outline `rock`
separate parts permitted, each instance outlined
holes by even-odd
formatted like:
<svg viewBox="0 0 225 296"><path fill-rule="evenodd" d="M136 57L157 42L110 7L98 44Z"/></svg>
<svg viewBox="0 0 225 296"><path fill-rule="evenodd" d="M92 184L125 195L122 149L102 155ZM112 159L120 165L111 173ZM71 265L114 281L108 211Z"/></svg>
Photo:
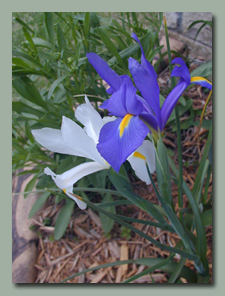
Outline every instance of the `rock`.
<svg viewBox="0 0 225 296"><path fill-rule="evenodd" d="M38 238L35 232L30 230L31 222L28 218L29 213L34 203L38 197L37 193L29 196L25 199L23 196L23 193L28 182L32 179L33 175L29 174L17 176L14 174L12 182L13 187L12 190L13 193L22 192L18 195L12 195L12 283L34 283L36 276L36 270L34 266L37 256L37 244Z"/></svg>

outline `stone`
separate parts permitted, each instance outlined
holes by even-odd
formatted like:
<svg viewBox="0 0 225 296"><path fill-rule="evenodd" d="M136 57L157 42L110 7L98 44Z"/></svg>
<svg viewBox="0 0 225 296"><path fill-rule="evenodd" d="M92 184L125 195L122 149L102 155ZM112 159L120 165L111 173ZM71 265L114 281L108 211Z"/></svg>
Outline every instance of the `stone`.
<svg viewBox="0 0 225 296"><path fill-rule="evenodd" d="M28 219L29 213L34 203L40 195L34 194L30 195L25 199L23 195L25 188L28 183L34 176L30 174L16 176L14 174L12 182L13 187L12 190L13 193L22 192L18 195L12 195L12 283L34 283L36 276L36 270L34 265L36 261L37 257L37 246L38 238L36 233L30 230L30 227L33 221Z"/></svg>

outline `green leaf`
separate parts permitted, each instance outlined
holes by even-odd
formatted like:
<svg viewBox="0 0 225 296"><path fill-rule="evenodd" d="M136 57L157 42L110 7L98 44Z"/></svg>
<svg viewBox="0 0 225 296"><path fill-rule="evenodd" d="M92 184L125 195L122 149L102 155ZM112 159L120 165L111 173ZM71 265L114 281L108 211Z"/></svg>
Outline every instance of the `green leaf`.
<svg viewBox="0 0 225 296"><path fill-rule="evenodd" d="M166 251L177 253L181 255L186 258L189 258L190 260L199 261L199 257L190 253L177 248L175 248L159 243L159 242L143 232L129 224L119 218L118 217L118 216L104 210L102 208L95 205L87 199L86 198L82 198L83 203L84 202L95 211L97 211L102 213L108 216L114 220L121 225L122 225L138 234L143 237L147 240L151 242L163 250L168 250ZM46 189L50 192L55 193L49 189ZM61 194L57 194L61 196L63 195Z"/></svg>
<svg viewBox="0 0 225 296"><path fill-rule="evenodd" d="M41 111L31 107L21 102L12 102L12 109L13 111L19 113L17 114L27 113L37 116L39 118L43 117L45 114L45 113Z"/></svg>
<svg viewBox="0 0 225 296"><path fill-rule="evenodd" d="M212 224L212 207L211 209L204 211L206 212L201 213L201 216L204 227L211 226Z"/></svg>
<svg viewBox="0 0 225 296"><path fill-rule="evenodd" d="M186 258L181 258L173 273L171 275L168 281L168 283L175 283L175 282L180 275L186 261Z"/></svg>
<svg viewBox="0 0 225 296"><path fill-rule="evenodd" d="M207 171L206 167L205 169L206 163L206 162L211 145L212 135L212 124L210 128L207 140L201 160L198 170L194 185L192 191L192 193L195 199L198 200L201 193L202 187L202 183L204 178Z"/></svg>
<svg viewBox="0 0 225 296"><path fill-rule="evenodd" d="M163 143L161 137L160 137L157 143L156 154L156 171L157 179L159 190L163 199L164 199L166 203L170 204L173 208L173 203L171 189L171 177L168 163L167 154Z"/></svg>
<svg viewBox="0 0 225 296"><path fill-rule="evenodd" d="M35 53L37 53L36 48L33 41L31 36L28 30L24 27L22 28L25 36L27 40L31 46L31 47Z"/></svg>
<svg viewBox="0 0 225 296"><path fill-rule="evenodd" d="M28 61L35 67L43 70L43 66L34 58L32 56L21 50L13 49L12 51L12 55L16 57L18 57L22 59L26 59L24 60Z"/></svg>
<svg viewBox="0 0 225 296"><path fill-rule="evenodd" d="M49 100L51 97L54 91L63 80L67 77L68 77L68 74L66 74L60 77L56 80L54 81L49 90L47 98Z"/></svg>
<svg viewBox="0 0 225 296"><path fill-rule="evenodd" d="M121 51L120 50L119 56L120 54L121 58L125 58L130 56L135 52L138 50L139 46L137 43L135 44L133 44L125 49ZM111 57L113 58L109 59L108 64L111 66L115 64L117 60L116 57Z"/></svg>
<svg viewBox="0 0 225 296"><path fill-rule="evenodd" d="M103 268L105 268L113 266L117 266L125 264L137 264L146 266L150 266L150 267L165 261L167 259L161 258L139 258L137 259L133 259L108 263L93 267L94 268L87 269L72 275L62 281L63 282L85 273L97 270ZM193 271L185 266L184 266L182 270L181 271L180 276L186 278L189 282L194 283L198 282L197 281L197 276L194 271ZM165 272L172 273L178 264L175 262L169 262L167 265L161 266L161 270Z"/></svg>
<svg viewBox="0 0 225 296"><path fill-rule="evenodd" d="M54 45L54 34L53 19L53 13L51 12L45 12L45 23L49 39L50 43Z"/></svg>
<svg viewBox="0 0 225 296"><path fill-rule="evenodd" d="M105 189L106 185L106 179L108 172L107 170L103 170L98 172L97 172L93 174L88 175L88 179L89 179L94 188L100 188Z"/></svg>
<svg viewBox="0 0 225 296"><path fill-rule="evenodd" d="M161 223L165 223L165 221L162 215L159 210L155 207L155 205L148 201L135 194L133 191L129 181L122 175L117 173L111 168L109 171L109 177L111 181L117 190L125 197L138 207L144 210L159 222Z"/></svg>
<svg viewBox="0 0 225 296"><path fill-rule="evenodd" d="M108 234L111 230L113 226L115 221L109 217L103 214L104 213L99 213L100 220L101 222L102 228L105 234ZM109 194L105 194L102 201L104 203L108 203L113 201L112 196ZM115 206L111 206L107 207L104 207L106 211L110 212L110 213L114 214L116 213Z"/></svg>
<svg viewBox="0 0 225 296"><path fill-rule="evenodd" d="M125 68L127 68L121 57L118 52L115 46L108 36L105 32L104 29L98 29L98 32L101 39L107 48L116 58L119 64Z"/></svg>
<svg viewBox="0 0 225 296"><path fill-rule="evenodd" d="M162 206L165 211L170 222L176 232L180 237L185 247L189 252L193 254L194 252L194 247L192 242L190 239L189 234L182 223L178 218L175 212L170 203L167 203L163 197L160 194L157 189L154 181L149 170L148 165L147 167L148 173L152 183L153 187Z"/></svg>
<svg viewBox="0 0 225 296"><path fill-rule="evenodd" d="M31 209L29 213L29 214L28 218L31 219L34 215L44 204L50 195L52 193L45 191L47 192L45 192L36 200Z"/></svg>
<svg viewBox="0 0 225 296"><path fill-rule="evenodd" d="M184 180L183 181L183 188L193 212L195 218L197 234L196 239L197 237L197 244L196 249L197 247L197 254L200 256L201 262L198 263L200 264L196 264L196 269L197 267L198 272L204 275L207 275L209 270L208 268L208 264L206 256L207 248L207 242L204 227L198 206L195 199L192 194L192 193ZM176 177L177 179L179 175L177 168L171 159L169 157L169 164Z"/></svg>
<svg viewBox="0 0 225 296"><path fill-rule="evenodd" d="M27 77L21 77L19 78L14 78L12 82L13 86L20 95L29 101L30 101L33 103L46 109L48 109L47 106L46 102L43 100L38 90L35 86L33 82Z"/></svg>
<svg viewBox="0 0 225 296"><path fill-rule="evenodd" d="M30 126L27 120L25 123L25 133L27 137L30 141L32 143L34 143L34 139L32 134L31 131Z"/></svg>
<svg viewBox="0 0 225 296"><path fill-rule="evenodd" d="M100 26L100 21L99 23L98 15L94 12L90 12L90 26L94 28L96 28Z"/></svg>
<svg viewBox="0 0 225 296"><path fill-rule="evenodd" d="M33 40L33 42L36 46L48 48L52 50L56 50L55 49L54 45L53 45L49 42L41 38L35 37L31 40Z"/></svg>
<svg viewBox="0 0 225 296"><path fill-rule="evenodd" d="M59 23L57 23L57 37L59 49L61 51L65 48L67 47L66 40L63 32Z"/></svg>
<svg viewBox="0 0 225 296"><path fill-rule="evenodd" d="M20 18L17 17L12 19L14 20L21 25L31 32L33 35L34 33L34 32L27 24L23 22Z"/></svg>
<svg viewBox="0 0 225 296"><path fill-rule="evenodd" d="M32 191L33 187L34 188L36 181L38 177L38 175L35 176L35 174L33 177L27 184L24 191L24 198L25 198L30 194L25 192L28 192Z"/></svg>
<svg viewBox="0 0 225 296"><path fill-rule="evenodd" d="M64 234L70 221L70 219L72 215L75 203L73 200L68 199L66 202L66 203L59 213L56 219L55 225L54 236L55 240L59 240Z"/></svg>
<svg viewBox="0 0 225 296"><path fill-rule="evenodd" d="M123 283L129 283L135 280L136 279L141 277L145 275L153 272L158 269L160 269L167 265L171 260L171 257L175 255L176 254L172 254L166 259L162 260L162 261L139 273L134 275L122 282Z"/></svg>
<svg viewBox="0 0 225 296"><path fill-rule="evenodd" d="M212 60L206 63L204 63L200 66L191 72L191 77L197 76L204 77L208 77L212 75Z"/></svg>
<svg viewBox="0 0 225 296"><path fill-rule="evenodd" d="M84 21L84 35L86 39L88 38L90 23L90 12L85 12Z"/></svg>
<svg viewBox="0 0 225 296"><path fill-rule="evenodd" d="M212 143L211 143L208 154L208 158L211 166L212 166L212 160L213 162L212 156L213 158L212 153Z"/></svg>

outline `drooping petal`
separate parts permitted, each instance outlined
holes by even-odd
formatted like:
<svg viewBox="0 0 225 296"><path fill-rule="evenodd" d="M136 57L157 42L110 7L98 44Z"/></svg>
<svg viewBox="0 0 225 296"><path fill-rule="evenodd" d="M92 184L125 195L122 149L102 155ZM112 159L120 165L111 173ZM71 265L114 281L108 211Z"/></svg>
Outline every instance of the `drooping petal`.
<svg viewBox="0 0 225 296"><path fill-rule="evenodd" d="M100 107L109 111L109 115L114 115L118 117L122 117L126 115L127 113L125 103L125 86L123 83L120 88L112 94L110 98L104 102L103 103Z"/></svg>
<svg viewBox="0 0 225 296"><path fill-rule="evenodd" d="M122 83L122 81L119 75L114 71L110 68L106 61L105 61L100 57L96 54L92 52L88 53L86 55L89 61L101 77L102 79L106 81L111 88L110 91L111 94L113 89L114 92L115 91L119 89Z"/></svg>
<svg viewBox="0 0 225 296"><path fill-rule="evenodd" d="M133 77L135 84L141 93L143 97L151 107L157 117L159 121L161 121L160 108L159 93L159 89L157 81L154 75L152 75L141 65L134 59L133 58L129 58L128 60L129 64L129 69Z"/></svg>
<svg viewBox="0 0 225 296"><path fill-rule="evenodd" d="M171 77L172 76L180 77L181 79L185 80L188 85L190 84L190 74L188 69L185 63L182 58L176 58L171 61L171 64L177 64L180 66L175 66L171 73Z"/></svg>
<svg viewBox="0 0 225 296"><path fill-rule="evenodd" d="M162 106L161 112L162 120L162 129L164 128L166 123L174 108L178 100L182 93L188 85L186 81L184 80L181 81L181 82L177 84L169 94L165 100Z"/></svg>
<svg viewBox="0 0 225 296"><path fill-rule="evenodd" d="M122 119L118 118L114 121L108 123L104 125L100 132L99 143L96 147L104 159L118 172L122 164L132 152L134 152L143 142L146 136L149 131L147 127L138 117L128 114Z"/></svg>
<svg viewBox="0 0 225 296"><path fill-rule="evenodd" d="M86 95L85 96L85 103L78 106L75 112L75 117L85 126L85 130L88 136L92 138L96 144L98 143L99 133L103 125L103 123L102 119L100 115L91 104L88 99Z"/></svg>
<svg viewBox="0 0 225 296"><path fill-rule="evenodd" d="M133 84L130 78L127 76L128 77L123 80L124 81L118 91L114 92L110 98L106 101L103 103L101 107L106 109L108 110L110 115L114 115L120 117L124 117L127 113L131 114L136 115L140 113L140 112L144 110L143 104L136 98L136 89Z"/></svg>
<svg viewBox="0 0 225 296"><path fill-rule="evenodd" d="M139 178L143 181L146 182L147 185L151 183L148 173L146 165L147 164L151 173L155 172L155 150L154 146L150 141L146 140L145 140L141 146L130 156L129 156L127 160L129 161L137 176Z"/></svg>
<svg viewBox="0 0 225 296"><path fill-rule="evenodd" d="M191 80L191 84L197 84L209 89L212 90L212 83L206 79L205 78L196 76L197 77L192 77Z"/></svg>
<svg viewBox="0 0 225 296"><path fill-rule="evenodd" d="M139 44L141 49L142 54L141 59L141 64L145 69L145 70L149 72L150 76L151 75L157 79L157 75L154 69L154 68L148 60L146 59L143 48L140 41L135 33L132 33L131 37L136 40ZM157 85L158 87L158 84Z"/></svg>
<svg viewBox="0 0 225 296"><path fill-rule="evenodd" d="M86 203L82 201L77 197L75 197L77 196L73 194L73 186L69 186L69 187L64 190L64 191L66 194L68 196L75 201L80 209L82 210L86 209L87 205Z"/></svg>
<svg viewBox="0 0 225 296"><path fill-rule="evenodd" d="M101 163L104 161L97 151L95 143L85 132L80 126L70 119L63 116L61 130L54 129L50 128L45 128L37 130L33 130L32 133L36 140L44 147L53 152L72 155L86 157Z"/></svg>
<svg viewBox="0 0 225 296"><path fill-rule="evenodd" d="M50 175L58 187L63 190L71 186L77 182L79 180L85 176L86 176L104 169L109 169L110 166L106 163L103 165L96 162L85 162L61 174L56 174L50 169L48 167L44 169L45 174Z"/></svg>

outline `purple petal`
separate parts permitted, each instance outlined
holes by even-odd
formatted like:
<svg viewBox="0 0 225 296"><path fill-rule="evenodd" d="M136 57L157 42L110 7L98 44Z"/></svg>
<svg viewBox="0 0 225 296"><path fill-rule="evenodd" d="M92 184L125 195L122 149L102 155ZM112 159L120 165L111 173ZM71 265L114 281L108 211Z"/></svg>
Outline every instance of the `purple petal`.
<svg viewBox="0 0 225 296"><path fill-rule="evenodd" d="M134 59L133 58L129 58L128 60L129 64L129 69L133 77L135 83L137 87L141 93L143 97L148 103L152 109L159 120L160 121L161 121L160 108L159 93L159 89L157 81L154 75L152 75L141 65Z"/></svg>
<svg viewBox="0 0 225 296"><path fill-rule="evenodd" d="M140 41L135 33L132 33L131 37L136 40L139 44L141 49L142 54L141 59L141 64L145 69L145 70L149 72L150 76L151 75L157 79L157 75L154 69L154 68L148 60L146 59L143 48Z"/></svg>
<svg viewBox="0 0 225 296"><path fill-rule="evenodd" d="M96 54L92 52L88 53L86 55L89 61L101 77L101 78L105 80L111 88L115 91L119 89L122 83L122 81L117 73L110 68L106 61L105 61L100 57Z"/></svg>
<svg viewBox="0 0 225 296"><path fill-rule="evenodd" d="M174 64L178 64L181 66L175 66L171 74L171 76L174 76L179 77L184 80L185 80L187 84L190 84L190 74L188 69L184 61L180 58L176 58L174 59L173 59L171 63Z"/></svg>
<svg viewBox="0 0 225 296"><path fill-rule="evenodd" d="M156 116L149 113L141 113L140 115L139 113L139 118L148 126L151 131L152 129L152 128L156 131L158 132L158 129L162 130L161 129L161 124L158 120Z"/></svg>
<svg viewBox="0 0 225 296"><path fill-rule="evenodd" d="M192 77L191 80L191 84L197 84L209 89L212 90L212 83L206 79L202 77L199 77L195 76L197 77Z"/></svg>
<svg viewBox="0 0 225 296"><path fill-rule="evenodd" d="M97 148L100 153L107 162L118 172L122 164L126 161L127 157L137 149L143 142L145 138L149 131L146 125L136 116L131 116L124 119L119 118L114 121L108 123L104 125L100 132L99 142ZM124 120L127 121L124 126Z"/></svg>
<svg viewBox="0 0 225 296"><path fill-rule="evenodd" d="M136 98L136 89L133 84L130 78L127 75L127 79L123 79L124 81L119 90L113 93L111 97L101 105L101 107L108 110L110 115L114 115L119 117L123 117L127 114L137 115L138 114L144 110L143 104Z"/></svg>
<svg viewBox="0 0 225 296"><path fill-rule="evenodd" d="M182 93L188 85L186 81L184 80L181 81L181 82L177 84L174 88L169 94L164 102L161 110L162 122L162 129L163 129L166 123L174 108L178 100Z"/></svg>

